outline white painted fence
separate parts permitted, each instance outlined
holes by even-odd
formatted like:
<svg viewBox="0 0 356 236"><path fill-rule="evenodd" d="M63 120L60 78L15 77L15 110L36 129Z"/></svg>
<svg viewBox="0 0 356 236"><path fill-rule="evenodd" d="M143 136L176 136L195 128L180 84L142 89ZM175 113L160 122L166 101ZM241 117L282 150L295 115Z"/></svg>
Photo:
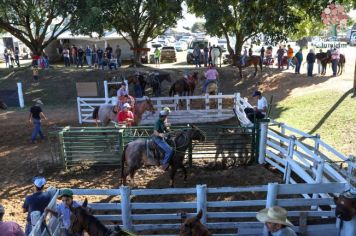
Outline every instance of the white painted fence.
<svg viewBox="0 0 356 236"><path fill-rule="evenodd" d="M169 122L173 124L201 123L212 122L216 122L226 120L235 116L233 109L235 109L238 117L242 125L247 126L251 124L244 112L244 108L252 106L248 103L246 98L242 98L239 93L228 95L224 95L220 93L217 95L189 96L184 96L180 97L177 95L173 97L156 97L151 99L155 107L159 111L168 106L172 111L169 117ZM77 99L78 115L79 123L91 123L95 122L92 118L92 112L95 107L105 104L116 104L117 100L117 97L107 98L84 98L78 97ZM153 124L159 114L153 114L146 112L143 116L143 118L140 124ZM137 103L145 99L143 98L138 98Z"/></svg>
<svg viewBox="0 0 356 236"><path fill-rule="evenodd" d="M166 189L131 189L123 185L120 189L74 189L74 194L88 196L92 195L107 196L109 200L114 197L120 197L120 202L108 202L90 203L89 205L94 211L110 211L109 215L94 215L103 222L117 222L126 229L131 230L140 235L177 235L182 221L183 212L187 212L188 218L194 215L200 210L204 211L202 221L215 235L262 235L263 229L263 224L258 222L255 218L257 211L266 207L277 205L287 208L289 217L295 225L294 229L298 232L313 236L333 236L339 235L340 231L336 222L334 210L328 206L333 205L333 198L306 199L301 197L295 197L301 195L326 194L330 195L343 192L348 186L344 183L306 184L283 184L271 183L267 185L242 187L209 188L205 185L199 185L194 188ZM253 200L239 197L244 193L260 196ZM183 195L190 196L192 200L187 202L177 201ZM323 210L314 209L310 206L323 206ZM52 232L58 232L58 227L51 227ZM306 218L315 223L306 225ZM164 196L164 202L159 200L159 196ZM113 225L106 225L112 228ZM332 220L326 221L327 218Z"/></svg>

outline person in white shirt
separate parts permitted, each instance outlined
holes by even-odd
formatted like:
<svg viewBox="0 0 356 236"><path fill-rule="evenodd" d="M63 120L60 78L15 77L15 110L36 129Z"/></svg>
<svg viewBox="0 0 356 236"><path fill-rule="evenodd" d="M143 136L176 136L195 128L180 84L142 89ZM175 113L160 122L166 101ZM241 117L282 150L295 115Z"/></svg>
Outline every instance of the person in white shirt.
<svg viewBox="0 0 356 236"><path fill-rule="evenodd" d="M263 94L259 91L255 91L253 95L253 97L257 97L257 107L251 108L245 108L244 110L246 114L246 115L251 122L254 122L255 119L263 119L266 115L268 104L266 98L261 95Z"/></svg>

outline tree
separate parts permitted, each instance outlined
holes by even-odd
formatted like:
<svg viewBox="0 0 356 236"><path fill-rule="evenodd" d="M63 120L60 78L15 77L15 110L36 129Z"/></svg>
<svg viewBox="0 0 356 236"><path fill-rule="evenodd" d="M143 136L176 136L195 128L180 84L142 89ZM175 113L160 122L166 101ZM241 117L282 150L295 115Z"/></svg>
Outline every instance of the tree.
<svg viewBox="0 0 356 236"><path fill-rule="evenodd" d="M303 15L299 14L297 10L301 9L309 16L320 17L321 12L328 2L328 0L323 0L319 1L313 0L302 0L298 1L286 0L229 0L213 1L187 0L188 8L197 15L206 19L205 27L210 34L220 36L225 36L228 50L233 59L233 64L236 64L239 59L242 45L250 39L256 40L263 35L265 41L273 43L286 40L289 35L296 33L298 29L297 25L303 21ZM228 35L231 34L237 39L235 45L231 45Z"/></svg>
<svg viewBox="0 0 356 236"><path fill-rule="evenodd" d="M21 41L36 55L40 55L44 48L54 40L61 34L69 29L73 21L75 21L75 12L77 8L78 0L0 0L0 28L10 33Z"/></svg>
<svg viewBox="0 0 356 236"><path fill-rule="evenodd" d="M191 31L195 33L200 32L204 32L206 31L204 22L195 22L192 26Z"/></svg>
<svg viewBox="0 0 356 236"><path fill-rule="evenodd" d="M170 27L175 25L178 19L182 17L182 11L181 4L183 0L123 0L119 1L115 0L103 0L99 1L95 0L86 0L89 2L87 6L92 13L90 19L86 19L92 23L81 23L86 21L80 21L77 25L77 32L88 34L92 32L103 32L104 29L110 30L114 29L125 39L132 49L138 49L143 48L148 41L162 34ZM134 50L134 58L136 64L140 64L141 56L141 51L137 50ZM85 14L83 18L88 18ZM101 9L98 11L95 9Z"/></svg>

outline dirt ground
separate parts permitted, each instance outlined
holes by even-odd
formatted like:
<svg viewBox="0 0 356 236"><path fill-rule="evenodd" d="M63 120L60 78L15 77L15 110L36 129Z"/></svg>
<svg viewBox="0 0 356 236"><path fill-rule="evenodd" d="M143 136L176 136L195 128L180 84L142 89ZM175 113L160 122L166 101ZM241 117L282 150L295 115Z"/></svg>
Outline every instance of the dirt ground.
<svg viewBox="0 0 356 236"><path fill-rule="evenodd" d="M80 188L118 188L120 182L118 169L107 167L80 167L67 171L51 166L51 158L48 141L44 140L34 144L30 144L29 139L33 127L28 121L28 110L13 109L0 112L0 131L1 135L0 158L0 203L4 205L6 209L5 219L15 221L24 226L25 222L25 214L22 213L21 206L26 195L32 192L31 178L40 173L48 179L48 186ZM346 69L347 73L340 77L334 78L330 76L309 78L304 75L295 75L292 70L282 72L276 69L266 69L254 79L251 74L252 68L244 70L244 79L239 80L236 68L230 67L219 69L222 80L220 90L224 93L240 92L242 96L247 96L257 89L261 89L267 96L273 94L277 102L289 97L314 92L320 89L330 88L335 90L346 91L352 87L352 63L348 63ZM281 176L261 166L256 165L231 169L218 169L210 168L208 163L195 163L195 167L189 170L187 185L180 181L182 177L179 173L177 177L177 187L193 187L197 184L206 184L210 187L227 186L259 185L271 182L281 182ZM64 95L61 99L67 99L74 105L56 105L42 106L49 119L43 123L45 132L49 131L55 126L65 126L69 125L78 126L76 106L72 99L73 95L69 96L62 90L69 84L56 84ZM155 168L148 168L138 171L136 182L140 188L164 188L168 186L169 175ZM165 69L173 74L175 79L181 77L185 69ZM94 197L89 201L96 201L101 200ZM91 74L87 71L82 73Z"/></svg>

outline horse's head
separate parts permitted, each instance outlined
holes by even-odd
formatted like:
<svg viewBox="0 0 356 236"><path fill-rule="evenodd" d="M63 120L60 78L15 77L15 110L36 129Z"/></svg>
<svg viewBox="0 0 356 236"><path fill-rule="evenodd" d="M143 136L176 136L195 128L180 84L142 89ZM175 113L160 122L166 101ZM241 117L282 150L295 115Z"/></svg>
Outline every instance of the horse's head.
<svg viewBox="0 0 356 236"><path fill-rule="evenodd" d="M180 229L180 236L207 236L211 235L211 234L203 224L201 224L200 220L202 216L202 210L200 210L198 214L194 217L186 219L182 225Z"/></svg>
<svg viewBox="0 0 356 236"><path fill-rule="evenodd" d="M194 71L192 75L192 78L195 80L193 81L198 81L198 77L199 73L198 71Z"/></svg>
<svg viewBox="0 0 356 236"><path fill-rule="evenodd" d="M84 230L85 220L85 216L89 214L87 207L88 202L86 198L81 207L70 207L71 214L70 217L70 226L68 230L70 234L81 234Z"/></svg>
<svg viewBox="0 0 356 236"><path fill-rule="evenodd" d="M335 216L345 221L350 221L356 213L356 195L351 194L350 192L347 192L342 194L338 197L334 197L334 201L336 205Z"/></svg>
<svg viewBox="0 0 356 236"><path fill-rule="evenodd" d="M0 109L6 110L8 108L6 104L4 103L6 102L0 101Z"/></svg>
<svg viewBox="0 0 356 236"><path fill-rule="evenodd" d="M172 81L171 77L169 73L168 73L164 75L162 80L165 80L169 82L173 82Z"/></svg>
<svg viewBox="0 0 356 236"><path fill-rule="evenodd" d="M191 135L191 139L194 140L201 141L205 141L206 137L201 129L200 129L196 126L195 125L191 125L191 131L192 131Z"/></svg>

